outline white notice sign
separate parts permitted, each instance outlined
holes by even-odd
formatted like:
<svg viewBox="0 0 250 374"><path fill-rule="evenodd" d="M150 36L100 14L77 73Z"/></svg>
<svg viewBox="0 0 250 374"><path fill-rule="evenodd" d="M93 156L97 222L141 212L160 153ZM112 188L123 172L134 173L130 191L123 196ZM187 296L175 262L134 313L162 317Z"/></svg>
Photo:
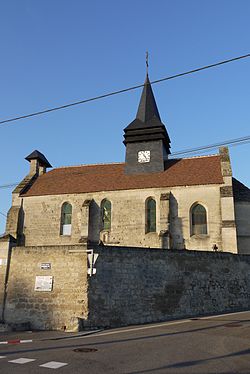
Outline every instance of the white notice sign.
<svg viewBox="0 0 250 374"><path fill-rule="evenodd" d="M40 265L40 269L45 270L50 270L51 268L51 263L41 263Z"/></svg>
<svg viewBox="0 0 250 374"><path fill-rule="evenodd" d="M53 283L53 277L51 276L36 276L35 283L35 291L52 291Z"/></svg>

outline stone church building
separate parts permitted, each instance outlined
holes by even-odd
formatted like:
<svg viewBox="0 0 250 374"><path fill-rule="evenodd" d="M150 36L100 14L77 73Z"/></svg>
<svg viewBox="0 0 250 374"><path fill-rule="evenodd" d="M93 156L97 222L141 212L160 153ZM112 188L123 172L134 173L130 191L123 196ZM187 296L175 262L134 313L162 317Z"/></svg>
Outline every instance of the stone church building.
<svg viewBox="0 0 250 374"><path fill-rule="evenodd" d="M250 257L243 254L250 254L250 190L233 177L227 147L220 148L217 155L170 159L170 138L159 114L149 79L147 75L136 117L124 130L124 144L126 148L126 158L124 163L73 166L57 168L47 171L51 166L45 156L37 150L25 158L30 164L29 173L13 191L12 205L8 213L5 233L0 239L0 321L15 327L24 323L35 329L58 329L73 331L91 327L111 327L229 311L249 309L250 273Z"/></svg>
<svg viewBox="0 0 250 374"><path fill-rule="evenodd" d="M169 159L170 149L170 140L167 130L161 120L149 79L147 74L136 117L124 130L124 144L126 148L126 156L125 163L86 165L56 168L47 172L51 166L46 157L37 150L25 158L31 164L29 173L13 192L12 206L9 211L6 228L6 233L17 239L17 245L28 246L87 244L91 245L101 243L108 245L173 249L216 250L237 253L250 253L250 190L232 177L229 153L226 147L220 148L218 154L198 157Z"/></svg>

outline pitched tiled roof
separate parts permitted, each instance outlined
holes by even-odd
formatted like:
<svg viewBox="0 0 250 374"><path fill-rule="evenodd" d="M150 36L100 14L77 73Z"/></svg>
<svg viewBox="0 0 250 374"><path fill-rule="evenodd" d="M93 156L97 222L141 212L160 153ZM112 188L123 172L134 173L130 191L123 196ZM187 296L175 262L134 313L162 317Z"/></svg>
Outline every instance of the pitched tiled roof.
<svg viewBox="0 0 250 374"><path fill-rule="evenodd" d="M38 177L31 187L22 196L31 196L50 195L93 192L123 190L165 187L219 184L223 183L220 162L220 155L182 159L174 159L166 161L166 171L155 173L126 175L124 172L124 163L112 164L87 165L71 167L56 168Z"/></svg>

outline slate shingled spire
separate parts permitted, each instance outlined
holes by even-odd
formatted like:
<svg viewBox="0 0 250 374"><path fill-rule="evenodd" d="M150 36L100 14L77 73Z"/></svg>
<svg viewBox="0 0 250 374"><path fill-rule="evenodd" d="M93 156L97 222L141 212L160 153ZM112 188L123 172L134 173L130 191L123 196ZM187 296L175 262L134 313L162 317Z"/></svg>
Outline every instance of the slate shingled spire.
<svg viewBox="0 0 250 374"><path fill-rule="evenodd" d="M149 78L147 73L145 82L138 109L136 117L138 119L145 123L146 122L150 120L154 117L158 118L160 122L161 120L155 100Z"/></svg>
<svg viewBox="0 0 250 374"><path fill-rule="evenodd" d="M124 130L124 144L138 142L143 142L153 140L162 140L167 154L170 154L170 139L168 135L167 131L164 125L161 121L160 115L157 106L154 96L149 78L147 74L136 117L136 119L129 124Z"/></svg>
<svg viewBox="0 0 250 374"><path fill-rule="evenodd" d="M124 130L124 143L126 147L125 174L148 173L164 171L166 161L170 152L170 139L164 125L161 120L148 75L147 73L136 117Z"/></svg>

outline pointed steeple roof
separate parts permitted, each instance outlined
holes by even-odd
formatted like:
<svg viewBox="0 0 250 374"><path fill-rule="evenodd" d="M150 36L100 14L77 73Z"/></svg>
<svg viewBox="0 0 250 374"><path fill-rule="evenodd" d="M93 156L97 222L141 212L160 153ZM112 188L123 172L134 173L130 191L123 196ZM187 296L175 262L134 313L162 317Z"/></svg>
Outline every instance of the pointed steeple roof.
<svg viewBox="0 0 250 374"><path fill-rule="evenodd" d="M164 125L161 121L160 115L157 106L154 96L150 81L147 73L142 93L135 120L130 123L124 130L124 144L138 142L143 142L162 139L166 149L166 150L169 155L170 151L170 140L166 129Z"/></svg>
<svg viewBox="0 0 250 374"><path fill-rule="evenodd" d="M150 120L154 117L161 121L161 119L159 113L151 86L148 75L147 73L145 82L138 109L136 117L138 119L145 123L146 122Z"/></svg>

